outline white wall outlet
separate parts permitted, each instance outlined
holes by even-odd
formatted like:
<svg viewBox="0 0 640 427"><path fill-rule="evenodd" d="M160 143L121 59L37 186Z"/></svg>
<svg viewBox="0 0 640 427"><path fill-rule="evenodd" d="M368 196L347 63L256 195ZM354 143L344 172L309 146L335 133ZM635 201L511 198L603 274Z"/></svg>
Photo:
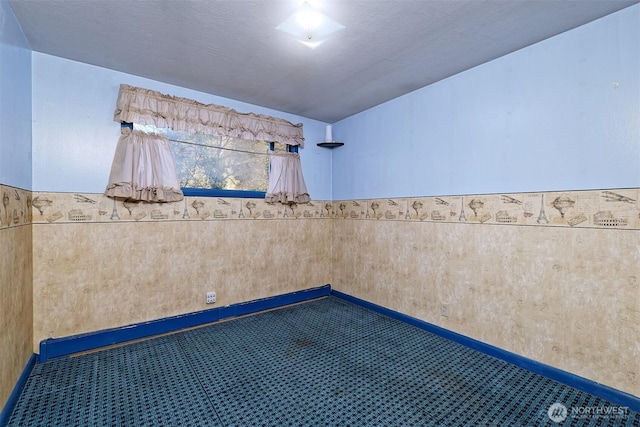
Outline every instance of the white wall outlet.
<svg viewBox="0 0 640 427"><path fill-rule="evenodd" d="M449 306L447 303L442 303L441 306L441 315L445 317L449 317L450 313Z"/></svg>
<svg viewBox="0 0 640 427"><path fill-rule="evenodd" d="M207 304L211 304L216 302L216 292L207 292L206 297L206 302Z"/></svg>

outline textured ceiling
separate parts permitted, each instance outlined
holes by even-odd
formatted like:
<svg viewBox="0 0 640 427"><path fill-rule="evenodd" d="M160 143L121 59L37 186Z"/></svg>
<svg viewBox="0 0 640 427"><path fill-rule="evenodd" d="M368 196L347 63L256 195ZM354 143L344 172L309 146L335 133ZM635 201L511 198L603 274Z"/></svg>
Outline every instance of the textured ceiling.
<svg viewBox="0 0 640 427"><path fill-rule="evenodd" d="M634 4L639 0L392 0L326 0L313 2L322 12L347 27L314 51L274 28L294 12L300 1L291 0L8 0L33 50L189 88L331 123L455 74Z"/></svg>

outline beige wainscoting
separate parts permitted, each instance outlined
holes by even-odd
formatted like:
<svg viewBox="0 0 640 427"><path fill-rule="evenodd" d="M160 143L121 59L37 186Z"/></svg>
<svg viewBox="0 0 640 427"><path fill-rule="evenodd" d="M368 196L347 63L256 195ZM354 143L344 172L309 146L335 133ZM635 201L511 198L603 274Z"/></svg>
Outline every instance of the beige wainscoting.
<svg viewBox="0 0 640 427"><path fill-rule="evenodd" d="M33 325L32 298L32 229L29 216L30 192L0 184L0 197L2 201L0 208L0 265L0 409L4 406L18 379L32 354Z"/></svg>
<svg viewBox="0 0 640 427"><path fill-rule="evenodd" d="M119 218L109 220L112 210L102 215L101 195L40 194L35 195L51 202L43 212L35 212L33 248L34 264L34 351L38 350L39 341L49 337L61 337L173 316L295 291L330 283L331 222L314 215L307 218L288 208L288 214L276 206L262 206L263 201L245 202L243 218L239 218L238 200L210 199L195 204L199 212L192 206L195 199L186 202L188 216L184 214L185 201L176 206L146 204L125 208L120 201L116 207ZM207 291L217 291L217 301L214 306L205 303ZM218 210L216 215L203 215ZM152 215L153 210L165 213Z"/></svg>
<svg viewBox="0 0 640 427"><path fill-rule="evenodd" d="M476 339L638 396L640 390L640 231L560 227L507 226L470 223L444 223L434 222L335 220L333 234L333 288ZM448 305L449 317L442 316L442 304Z"/></svg>

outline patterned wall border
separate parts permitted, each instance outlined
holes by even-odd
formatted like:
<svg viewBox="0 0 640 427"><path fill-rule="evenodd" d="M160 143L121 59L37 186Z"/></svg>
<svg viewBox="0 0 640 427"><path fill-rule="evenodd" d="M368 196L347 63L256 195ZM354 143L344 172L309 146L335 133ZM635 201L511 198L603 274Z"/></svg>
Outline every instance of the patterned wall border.
<svg viewBox="0 0 640 427"><path fill-rule="evenodd" d="M255 220L311 218L324 218L326 213L320 208L327 203L316 201L289 207L278 204L270 204L261 199L186 197L183 201L170 203L154 203L132 202L109 198L102 194L33 192L32 211L33 223L71 223L86 222L90 223L123 222L178 221Z"/></svg>
<svg viewBox="0 0 640 427"><path fill-rule="evenodd" d="M26 225L32 222L31 208L32 200L32 192L5 185L0 185L0 197L2 200L0 207L0 229Z"/></svg>
<svg viewBox="0 0 640 427"><path fill-rule="evenodd" d="M187 197L181 202L160 204L146 203L134 203L111 199L101 194L75 193L31 192L0 185L0 193L4 203L0 207L0 228L33 223L119 222L231 220L308 219L332 219L434 222L569 227L618 229L640 229L640 189L599 190L452 196L343 200L339 201L315 201L291 207L267 203L261 199Z"/></svg>
<svg viewBox="0 0 640 427"><path fill-rule="evenodd" d="M331 217L359 220L379 220L493 224L618 229L640 229L640 216L639 189L621 189L617 190L601 190L525 193L430 197L333 201Z"/></svg>

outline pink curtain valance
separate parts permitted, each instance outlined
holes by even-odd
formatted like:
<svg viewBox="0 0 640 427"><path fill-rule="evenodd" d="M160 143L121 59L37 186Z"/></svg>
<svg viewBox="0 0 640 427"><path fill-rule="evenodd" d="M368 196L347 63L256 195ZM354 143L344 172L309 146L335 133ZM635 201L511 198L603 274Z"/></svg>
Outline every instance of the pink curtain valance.
<svg viewBox="0 0 640 427"><path fill-rule="evenodd" d="M124 122L153 125L159 128L169 128L178 131L200 132L215 135L226 136L250 140L275 141L285 144L302 147L304 143L303 130L303 124L293 124L285 120L264 115L251 113L240 113L232 109L212 104L204 104L185 98L162 94L156 91L121 84L114 114L114 120L118 122Z"/></svg>

